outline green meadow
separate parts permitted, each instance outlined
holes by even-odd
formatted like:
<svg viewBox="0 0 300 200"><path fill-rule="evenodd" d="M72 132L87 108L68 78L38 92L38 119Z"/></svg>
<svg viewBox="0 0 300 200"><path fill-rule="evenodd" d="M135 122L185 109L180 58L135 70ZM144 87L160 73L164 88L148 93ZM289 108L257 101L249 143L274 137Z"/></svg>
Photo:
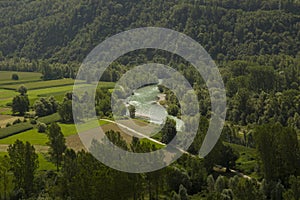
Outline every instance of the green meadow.
<svg viewBox="0 0 300 200"><path fill-rule="evenodd" d="M0 85L17 84L31 82L33 82L41 80L42 75L41 73L33 72L22 72L4 71L0 71ZM12 80L12 74L16 74L19 76L19 80Z"/></svg>

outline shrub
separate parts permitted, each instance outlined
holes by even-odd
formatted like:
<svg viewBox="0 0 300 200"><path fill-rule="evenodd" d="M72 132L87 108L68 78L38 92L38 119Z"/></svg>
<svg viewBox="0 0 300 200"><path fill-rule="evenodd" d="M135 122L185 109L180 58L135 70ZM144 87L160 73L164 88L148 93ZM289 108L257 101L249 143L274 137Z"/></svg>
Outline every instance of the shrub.
<svg viewBox="0 0 300 200"><path fill-rule="evenodd" d="M18 74L12 74L12 80L19 80L19 78Z"/></svg>
<svg viewBox="0 0 300 200"><path fill-rule="evenodd" d="M39 123L37 127L38 128L38 132L41 133L45 133L47 128L47 125L44 123Z"/></svg>
<svg viewBox="0 0 300 200"><path fill-rule="evenodd" d="M35 119L31 119L30 122L30 124L34 125L38 123L37 122Z"/></svg>
<svg viewBox="0 0 300 200"><path fill-rule="evenodd" d="M17 124L22 122L19 118L17 119L13 122L13 125Z"/></svg>

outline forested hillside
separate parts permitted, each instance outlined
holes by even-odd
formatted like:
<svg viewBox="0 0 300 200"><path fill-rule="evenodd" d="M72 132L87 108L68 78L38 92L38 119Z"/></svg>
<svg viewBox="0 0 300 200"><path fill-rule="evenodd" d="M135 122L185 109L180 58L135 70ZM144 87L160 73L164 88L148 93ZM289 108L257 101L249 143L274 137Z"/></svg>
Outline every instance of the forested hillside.
<svg viewBox="0 0 300 200"><path fill-rule="evenodd" d="M255 55L278 54L287 54L293 56L297 55L297 50L300 44L298 39L300 35L300 18L299 14L300 2L288 0L277 1L273 0L215 1L178 1L116 0L112 1L104 0L63 0L44 0L34 1L30 0L14 1L0 1L0 49L3 57L14 57L30 59L46 59L52 62L66 63L72 61L81 62L90 50L106 38L122 31L137 27L152 26L157 26L169 28L185 33L202 44L215 60L233 60Z"/></svg>

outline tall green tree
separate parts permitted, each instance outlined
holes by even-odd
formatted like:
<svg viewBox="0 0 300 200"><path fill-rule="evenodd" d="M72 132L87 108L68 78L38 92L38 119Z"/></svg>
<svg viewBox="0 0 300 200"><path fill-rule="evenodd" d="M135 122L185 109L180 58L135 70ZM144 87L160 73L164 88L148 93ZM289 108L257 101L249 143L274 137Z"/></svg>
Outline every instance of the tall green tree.
<svg viewBox="0 0 300 200"><path fill-rule="evenodd" d="M27 95L19 95L15 97L14 96L12 103L12 111L15 115L15 113L19 113L19 115L22 115L26 114L24 113L29 111L29 100Z"/></svg>
<svg viewBox="0 0 300 200"><path fill-rule="evenodd" d="M45 98L41 98L34 103L33 107L36 113L36 115L40 117L52 114L56 112L57 112L58 106L58 104L53 96L52 96L47 99Z"/></svg>
<svg viewBox="0 0 300 200"><path fill-rule="evenodd" d="M34 175L38 167L38 156L35 152L35 148L28 142L24 143L19 140L17 140L14 144L9 146L8 151L10 162L11 169L14 175L14 179L16 188L24 190L24 197L29 197L30 195L33 191L34 179Z"/></svg>
<svg viewBox="0 0 300 200"><path fill-rule="evenodd" d="M65 96L65 97L62 104L59 107L58 112L63 122L70 123L74 121L73 119L72 108L72 93L67 93Z"/></svg>
<svg viewBox="0 0 300 200"><path fill-rule="evenodd" d="M296 177L295 176L291 176L289 179L289 185L290 185L289 189L284 192L283 196L285 200L296 200L300 199L300 176Z"/></svg>
<svg viewBox="0 0 300 200"><path fill-rule="evenodd" d="M162 135L162 140L161 140L162 142L167 144L172 141L172 139L176 136L177 132L176 127L176 121L170 118L167 118L167 119L164 126L161 131Z"/></svg>
<svg viewBox="0 0 300 200"><path fill-rule="evenodd" d="M23 85L21 85L17 90L20 94L21 95L23 96L27 94L27 88Z"/></svg>
<svg viewBox="0 0 300 200"><path fill-rule="evenodd" d="M49 140L48 145L50 146L49 153L53 162L54 162L57 168L57 171L59 171L59 167L60 167L63 160L63 153L65 152L66 148L65 139L63 134L62 133L61 129L57 123L52 123L49 127L47 135Z"/></svg>
<svg viewBox="0 0 300 200"><path fill-rule="evenodd" d="M9 171L11 167L10 165L10 161L8 156L4 156L1 160L0 158L0 180L1 188L3 192L4 193L0 195L0 198L3 198L5 200L8 198L9 176Z"/></svg>
<svg viewBox="0 0 300 200"><path fill-rule="evenodd" d="M256 148L261 162L261 168L265 178L268 181L278 181L279 179L283 181L283 183L287 183L287 178L291 175L299 175L299 165L300 161L299 156L299 146L297 136L295 130L289 127L283 127L281 124L277 123L275 124L270 124L262 125L256 128L254 136L255 142L257 146Z"/></svg>
<svg viewBox="0 0 300 200"><path fill-rule="evenodd" d="M131 105L128 107L130 118L135 118L136 109L135 106Z"/></svg>

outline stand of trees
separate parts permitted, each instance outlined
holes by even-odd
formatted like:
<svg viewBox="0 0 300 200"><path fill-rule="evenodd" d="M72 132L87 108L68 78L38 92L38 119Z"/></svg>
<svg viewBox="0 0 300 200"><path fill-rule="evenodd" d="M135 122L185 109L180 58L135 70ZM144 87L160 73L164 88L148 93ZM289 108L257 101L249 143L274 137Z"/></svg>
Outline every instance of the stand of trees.
<svg viewBox="0 0 300 200"><path fill-rule="evenodd" d="M20 93L19 95L13 98L12 105L12 110L13 114L18 113L22 116L23 115L28 111L29 111L29 100L27 94L27 88L23 85L19 87L17 91Z"/></svg>

